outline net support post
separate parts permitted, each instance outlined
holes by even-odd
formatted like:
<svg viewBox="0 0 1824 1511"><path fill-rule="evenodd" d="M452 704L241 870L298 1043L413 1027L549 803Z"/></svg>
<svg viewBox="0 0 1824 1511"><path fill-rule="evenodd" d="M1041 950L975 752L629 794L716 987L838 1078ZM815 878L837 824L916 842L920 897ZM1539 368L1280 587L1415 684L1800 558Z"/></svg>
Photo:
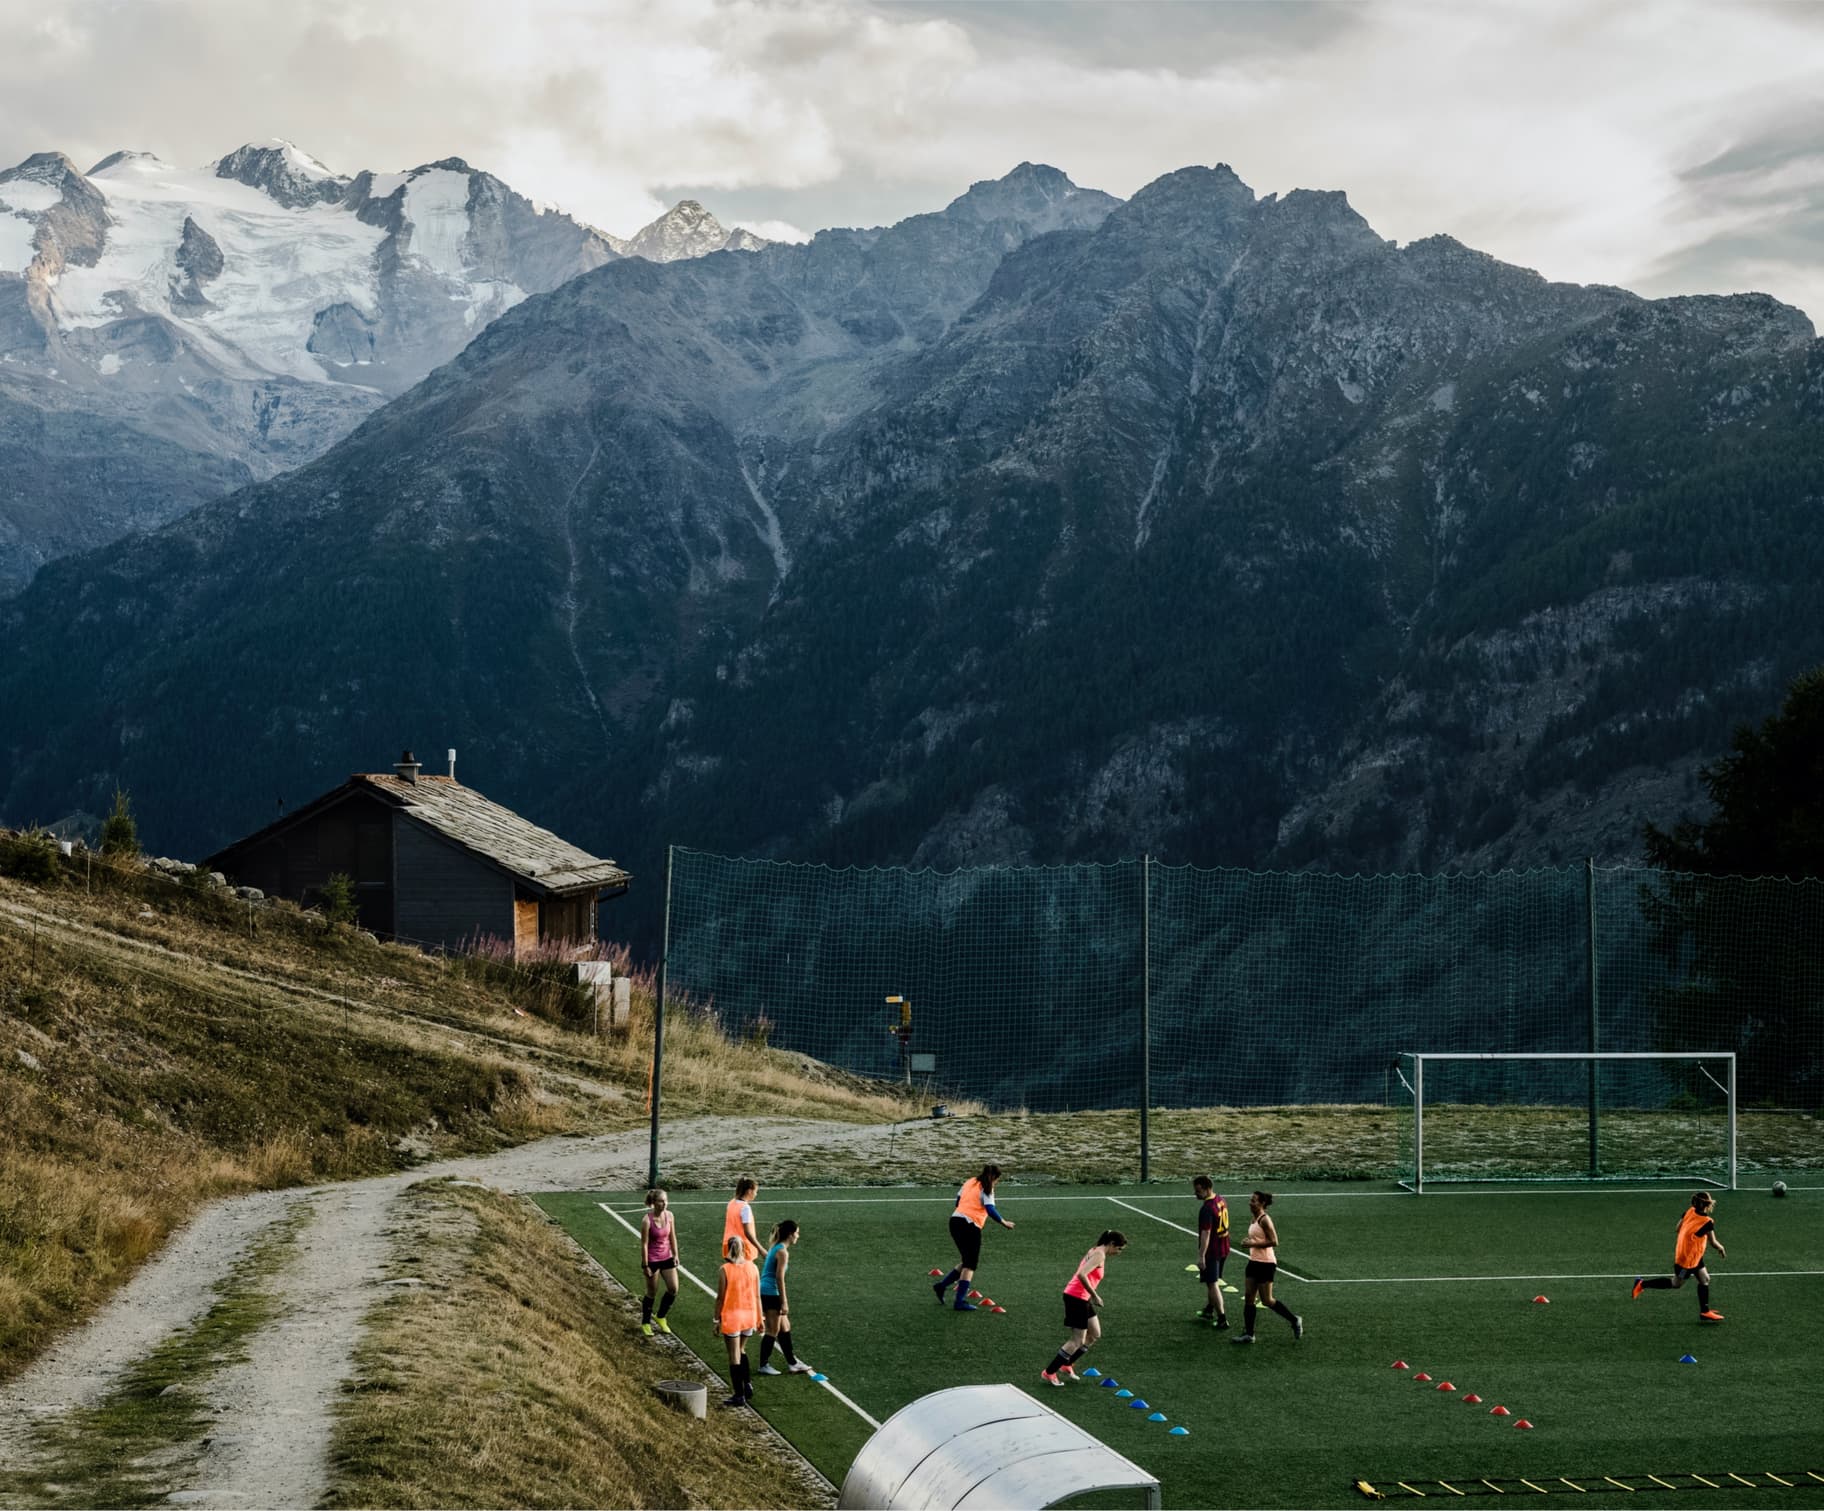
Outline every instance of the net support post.
<svg viewBox="0 0 1824 1511"><path fill-rule="evenodd" d="M1586 896L1586 943L1588 998L1588 1050L1593 1057L1599 1052L1599 998L1596 878L1594 858L1587 856L1585 866ZM1600 1175L1599 1106L1599 1061L1592 1057L1588 1068L1588 1116L1589 1172L1592 1179Z"/></svg>
<svg viewBox="0 0 1824 1511"><path fill-rule="evenodd" d="M650 1131L648 1185L655 1188L660 1182L659 1149L662 1079L662 1065L672 884L673 845L667 847L664 913L661 948L655 982L653 1044L650 1105Z"/></svg>
<svg viewBox="0 0 1824 1511"><path fill-rule="evenodd" d="M1142 861L1140 1042L1139 1179L1143 1184L1150 1179L1150 1109L1151 1093L1150 1070L1150 853Z"/></svg>

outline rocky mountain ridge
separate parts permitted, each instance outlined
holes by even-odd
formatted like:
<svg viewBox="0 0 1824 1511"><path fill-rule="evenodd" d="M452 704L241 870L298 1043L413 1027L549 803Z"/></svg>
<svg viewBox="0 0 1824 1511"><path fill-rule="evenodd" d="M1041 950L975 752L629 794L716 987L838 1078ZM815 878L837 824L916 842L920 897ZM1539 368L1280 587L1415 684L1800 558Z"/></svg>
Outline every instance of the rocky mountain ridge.
<svg viewBox="0 0 1824 1511"><path fill-rule="evenodd" d="M1556 284L1449 240L1385 241L1335 192L1256 197L1226 166L1169 173L1123 204L1028 163L928 216L736 257L612 262L504 313L463 352L319 460L136 542L53 568L0 614L0 728L41 731L0 743L0 810L15 821L101 807L114 781L130 787L161 847L204 850L269 815L275 791L315 791L400 744L457 744L495 796L654 875L663 842L845 862L950 865L1151 855L1207 863L1433 869L1633 853L1638 823L1688 799L1688 773L1824 650L1823 353L1805 317L1760 295L1646 300L1620 289Z"/></svg>

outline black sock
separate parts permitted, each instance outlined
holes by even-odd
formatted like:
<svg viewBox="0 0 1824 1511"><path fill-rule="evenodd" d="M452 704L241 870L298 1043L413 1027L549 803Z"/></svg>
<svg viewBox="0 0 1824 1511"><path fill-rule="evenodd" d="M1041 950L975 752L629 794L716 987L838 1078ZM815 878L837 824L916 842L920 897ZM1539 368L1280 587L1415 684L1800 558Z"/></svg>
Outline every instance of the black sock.
<svg viewBox="0 0 1824 1511"><path fill-rule="evenodd" d="M1250 1335L1254 1333L1257 1309L1255 1302L1249 1301L1244 1304L1244 1332Z"/></svg>
<svg viewBox="0 0 1824 1511"><path fill-rule="evenodd" d="M778 1347L783 1354L789 1366L795 1365L797 1361L794 1349L791 1329L785 1329L778 1334Z"/></svg>
<svg viewBox="0 0 1824 1511"><path fill-rule="evenodd" d="M1290 1322L1294 1320L1295 1316L1289 1306L1276 1298L1270 1305L1270 1309Z"/></svg>
<svg viewBox="0 0 1824 1511"><path fill-rule="evenodd" d="M775 1337L771 1336L765 1336L762 1341L760 1360L760 1367L764 1369L769 1362L776 1345Z"/></svg>
<svg viewBox="0 0 1824 1511"><path fill-rule="evenodd" d="M1698 1289L1698 1299L1700 1311L1708 1311L1710 1307L1710 1288L1707 1283L1699 1282Z"/></svg>
<svg viewBox="0 0 1824 1511"><path fill-rule="evenodd" d="M744 1357L739 1364L739 1382L738 1393L748 1397L752 1395L752 1362Z"/></svg>
<svg viewBox="0 0 1824 1511"><path fill-rule="evenodd" d="M958 1281L960 1277L960 1268L954 1268L935 1284L939 1290L947 1290L949 1286Z"/></svg>
<svg viewBox="0 0 1824 1511"><path fill-rule="evenodd" d="M660 1297L657 1312L658 1317L662 1319L666 1317L674 1302L678 1293L672 1290L668 1290Z"/></svg>
<svg viewBox="0 0 1824 1511"><path fill-rule="evenodd" d="M648 1324L652 1321L653 1307L653 1299L649 1296L642 1298L642 1325Z"/></svg>
<svg viewBox="0 0 1824 1511"><path fill-rule="evenodd" d="M1053 1357L1049 1364L1045 1367L1044 1374L1055 1375L1057 1371L1069 1362L1069 1356L1065 1349L1060 1349Z"/></svg>
<svg viewBox="0 0 1824 1511"><path fill-rule="evenodd" d="M1675 1283L1671 1277L1655 1277L1642 1280L1643 1289L1675 1289Z"/></svg>

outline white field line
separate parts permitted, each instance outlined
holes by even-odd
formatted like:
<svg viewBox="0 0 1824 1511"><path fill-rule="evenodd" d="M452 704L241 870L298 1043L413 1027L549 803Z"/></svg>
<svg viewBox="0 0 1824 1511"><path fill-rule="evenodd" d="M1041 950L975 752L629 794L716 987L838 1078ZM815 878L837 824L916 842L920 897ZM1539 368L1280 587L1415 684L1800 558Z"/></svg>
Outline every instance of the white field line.
<svg viewBox="0 0 1824 1511"><path fill-rule="evenodd" d="M1108 1201L1193 1237L1197 1237L1197 1231L1152 1213L1119 1198L1107 1197ZM1313 1281L1280 1265L1277 1272L1287 1278L1305 1283L1326 1283Z"/></svg>
<svg viewBox="0 0 1824 1511"><path fill-rule="evenodd" d="M1443 1200L1482 1197L1535 1197L1555 1199L1576 1196L1613 1196L1631 1194L1665 1195L1667 1191L1688 1188L1692 1183L1669 1180L1664 1185L1652 1186L1547 1187L1538 1185L1516 1190L1427 1190L1424 1197ZM906 1196L814 1197L793 1200L789 1205L919 1203L954 1203L951 1197ZM1411 1191L1294 1191L1281 1192L1279 1200L1311 1200L1391 1198L1409 1200L1414 1196ZM1101 1195L1039 1195L1013 1190L1012 1199L1018 1203L1043 1202L1099 1201L1114 1199ZM671 1200L670 1207L725 1206L726 1197L707 1200ZM879 1191L880 1186L821 1187L778 1187L782 1190ZM1141 1193L1136 1194L1138 1200L1189 1201L1190 1196ZM1756 1188L1740 1187L1728 1193L1731 1199L1751 1197ZM1792 1193L1824 1191L1824 1186L1788 1185ZM1248 1183L1239 1180L1225 1183L1238 1190ZM623 1209L644 1212L644 1204Z"/></svg>
<svg viewBox="0 0 1824 1511"><path fill-rule="evenodd" d="M879 1430L882 1424L826 1379L814 1382L828 1391L875 1430ZM637 1244L639 1238L639 1230L629 1223L605 1202L597 1202L597 1206L634 1236ZM713 1300L717 1292L694 1273L681 1264L676 1268L688 1279Z"/></svg>
<svg viewBox="0 0 1824 1511"><path fill-rule="evenodd" d="M1498 1281L1509 1282L1524 1281L1528 1282L1568 1280L1631 1280L1639 1277L1637 1273L1618 1272L1614 1273L1586 1273L1448 1276L1414 1275L1395 1277L1381 1277L1318 1279L1307 1282L1314 1284L1398 1284L1443 1282L1448 1283ZM1780 1278L1813 1277L1824 1275L1824 1270L1793 1270L1748 1272L1726 1271L1718 1269L1713 1273L1713 1284L1743 1278Z"/></svg>

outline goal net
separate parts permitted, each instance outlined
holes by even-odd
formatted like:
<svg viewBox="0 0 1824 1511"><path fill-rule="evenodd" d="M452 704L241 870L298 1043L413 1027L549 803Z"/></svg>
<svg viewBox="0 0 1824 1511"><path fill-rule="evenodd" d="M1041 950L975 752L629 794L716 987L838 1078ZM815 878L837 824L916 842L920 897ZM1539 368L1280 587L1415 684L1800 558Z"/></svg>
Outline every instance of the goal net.
<svg viewBox="0 0 1824 1511"><path fill-rule="evenodd" d="M1483 1054L1405 1052L1397 1060L1401 1185L1415 1192L1443 1183L1602 1180L1688 1179L1733 1190L1736 1176L1736 1087L1734 1053L1593 1053Z"/></svg>

